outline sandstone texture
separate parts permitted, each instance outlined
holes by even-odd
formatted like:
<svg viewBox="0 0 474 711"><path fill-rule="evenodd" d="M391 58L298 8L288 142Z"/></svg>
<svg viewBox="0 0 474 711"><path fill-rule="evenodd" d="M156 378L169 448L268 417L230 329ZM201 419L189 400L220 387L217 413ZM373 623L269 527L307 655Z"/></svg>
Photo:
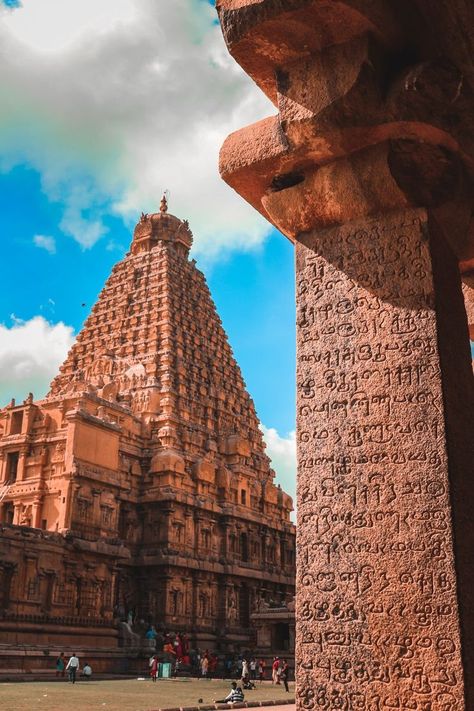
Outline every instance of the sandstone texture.
<svg viewBox="0 0 474 711"><path fill-rule="evenodd" d="M223 178L293 242L296 250L298 508L296 631L297 704L300 709L462 711L474 709L473 509L474 505L472 429L474 404L469 332L472 327L473 223L474 8L464 1L414 2L295 0L219 0L217 7L228 50L273 102L279 114L232 134L221 147L220 168Z"/></svg>
<svg viewBox="0 0 474 711"><path fill-rule="evenodd" d="M0 633L4 642L77 642L110 647L117 639L116 621L132 618L153 622L164 629L190 632L204 648L220 644L249 645L251 612L266 598L283 602L292 598L294 587L294 527L290 520L293 500L276 485L252 401L248 393L202 274L188 256L193 237L187 223L168 213L165 199L159 213L142 216L135 229L130 251L114 268L45 399L36 403L31 396L0 411L0 512L3 523L0 545Z"/></svg>

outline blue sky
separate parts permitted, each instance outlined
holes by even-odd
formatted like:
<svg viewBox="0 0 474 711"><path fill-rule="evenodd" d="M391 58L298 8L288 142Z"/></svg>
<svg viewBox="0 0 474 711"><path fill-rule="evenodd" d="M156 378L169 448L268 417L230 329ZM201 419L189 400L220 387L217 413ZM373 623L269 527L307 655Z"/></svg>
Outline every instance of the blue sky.
<svg viewBox="0 0 474 711"><path fill-rule="evenodd" d="M275 111L227 54L208 0L100 0L65 3L61 0L24 0L20 3L0 1L0 229L4 257L0 262L0 404L14 396L21 399L31 389L40 398L95 300L114 263L125 255L139 211L157 210L162 190L170 189L170 212L189 220L195 236L194 256L203 270L265 430L268 447L283 486L294 493L294 287L292 246L219 179L217 165L219 147L227 133Z"/></svg>

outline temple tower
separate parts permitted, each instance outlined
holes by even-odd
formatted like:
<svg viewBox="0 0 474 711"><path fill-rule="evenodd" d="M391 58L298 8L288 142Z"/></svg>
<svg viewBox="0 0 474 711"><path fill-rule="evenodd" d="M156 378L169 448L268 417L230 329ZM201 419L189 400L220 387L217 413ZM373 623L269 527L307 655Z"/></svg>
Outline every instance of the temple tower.
<svg viewBox="0 0 474 711"><path fill-rule="evenodd" d="M0 451L3 455L3 521L14 526L27 526L73 538L97 560L107 552L109 557L95 584L107 587L109 608L122 618L129 613L165 628L191 632L211 650L217 644L249 644L250 613L265 599L282 604L292 599L294 560L294 527L290 520L292 499L276 485L255 411L202 274L188 257L193 238L188 223L169 214L165 197L157 214L143 214L135 229L130 251L115 267L44 400L36 403L31 396L21 405L12 404L1 412ZM58 580L76 610L95 604L90 586L76 559L74 576L59 572ZM22 597L19 574L8 585Z"/></svg>

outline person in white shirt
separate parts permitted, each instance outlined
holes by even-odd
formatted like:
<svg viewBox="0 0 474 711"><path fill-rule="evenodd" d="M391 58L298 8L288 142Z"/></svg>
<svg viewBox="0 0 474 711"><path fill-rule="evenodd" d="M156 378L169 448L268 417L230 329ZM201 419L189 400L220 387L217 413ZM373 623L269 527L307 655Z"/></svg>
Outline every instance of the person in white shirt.
<svg viewBox="0 0 474 711"><path fill-rule="evenodd" d="M79 669L79 659L74 651L68 662L66 667L66 671L68 671L70 681L74 684L76 679L76 675Z"/></svg>
<svg viewBox="0 0 474 711"><path fill-rule="evenodd" d="M85 662L82 672L82 676L86 679L84 680L89 680L91 677L92 673L92 669L88 662Z"/></svg>

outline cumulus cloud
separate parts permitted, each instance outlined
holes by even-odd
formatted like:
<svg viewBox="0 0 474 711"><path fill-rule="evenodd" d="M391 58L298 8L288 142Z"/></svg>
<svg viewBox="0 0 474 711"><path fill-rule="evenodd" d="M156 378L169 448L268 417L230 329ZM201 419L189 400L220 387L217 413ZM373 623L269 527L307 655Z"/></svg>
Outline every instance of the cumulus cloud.
<svg viewBox="0 0 474 711"><path fill-rule="evenodd" d="M281 436L275 428L268 427L261 425L262 430L265 442L267 446L266 452L272 461L272 465L277 475L276 482L281 485L283 489L293 497L294 503L296 499L296 434L293 430L285 436Z"/></svg>
<svg viewBox="0 0 474 711"><path fill-rule="evenodd" d="M217 167L219 147L228 133L274 111L268 102L227 53L213 7L205 0L82 0L73 4L58 0L23 0L21 7L3 12L0 17L0 105L0 154L4 167L25 160L41 172L44 190L50 198L66 205L62 229L85 247L91 247L104 233L103 218L111 210L132 224L139 212L157 209L163 189L170 190L170 211L189 220L195 236L195 253L214 256L226 249L257 246L268 232L268 224L260 216L220 180Z"/></svg>
<svg viewBox="0 0 474 711"><path fill-rule="evenodd" d="M34 235L33 240L34 244L39 247L46 250L49 254L56 254L56 243L54 238L50 236L42 235Z"/></svg>
<svg viewBox="0 0 474 711"><path fill-rule="evenodd" d="M51 382L74 340L73 328L61 322L52 324L41 316L36 316L29 320L23 321L12 316L12 326L0 324L0 406L5 405L13 397L21 401L32 391L36 399L43 397L46 393Z"/></svg>

